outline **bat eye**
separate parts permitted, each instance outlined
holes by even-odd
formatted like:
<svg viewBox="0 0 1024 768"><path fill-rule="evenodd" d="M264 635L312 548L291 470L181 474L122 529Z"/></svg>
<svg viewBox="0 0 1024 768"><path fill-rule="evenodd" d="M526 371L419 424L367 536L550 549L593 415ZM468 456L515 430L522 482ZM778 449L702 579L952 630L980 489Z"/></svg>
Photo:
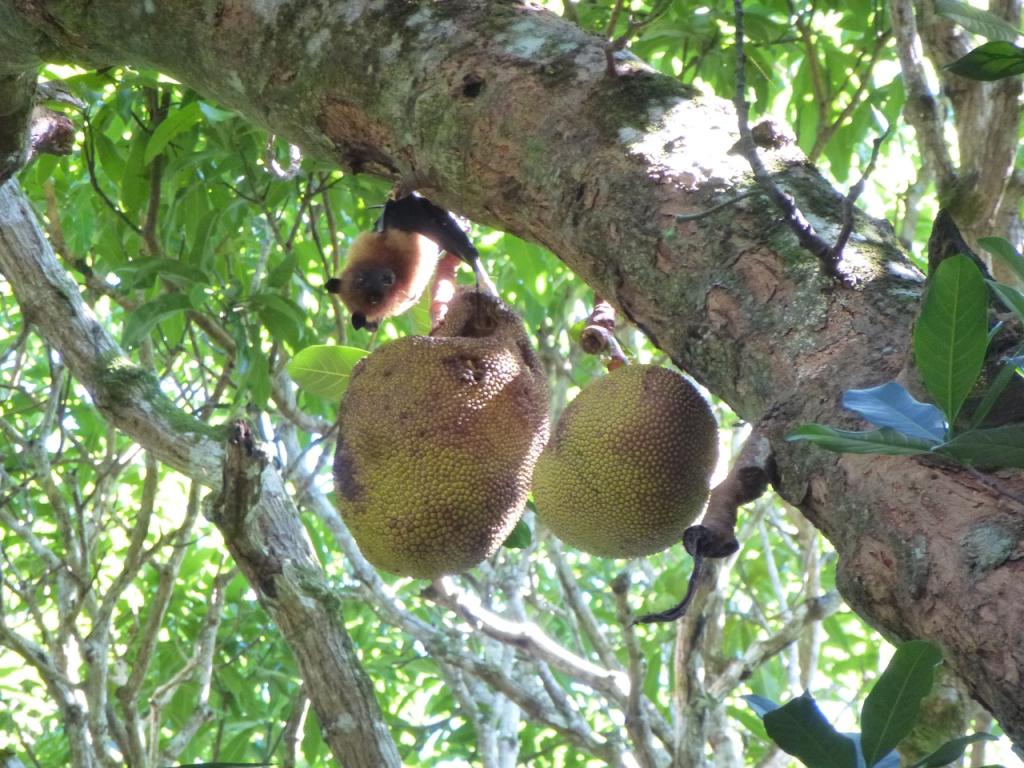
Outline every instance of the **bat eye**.
<svg viewBox="0 0 1024 768"><path fill-rule="evenodd" d="M355 275L353 282L355 288L361 288L365 286L366 282L366 276L364 272L360 272Z"/></svg>
<svg viewBox="0 0 1024 768"><path fill-rule="evenodd" d="M380 281L381 285L389 287L395 283L395 276L393 271L389 270L383 270L380 276Z"/></svg>

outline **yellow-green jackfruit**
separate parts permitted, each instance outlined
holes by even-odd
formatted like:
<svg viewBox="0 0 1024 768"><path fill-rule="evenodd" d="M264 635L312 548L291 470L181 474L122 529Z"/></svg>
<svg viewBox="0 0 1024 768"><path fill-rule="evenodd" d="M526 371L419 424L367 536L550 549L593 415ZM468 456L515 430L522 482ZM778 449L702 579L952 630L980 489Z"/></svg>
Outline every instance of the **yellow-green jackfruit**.
<svg viewBox="0 0 1024 768"><path fill-rule="evenodd" d="M494 553L521 516L535 462L548 437L547 384L519 317L492 295L467 291L456 296L443 323L428 337L404 337L381 347L356 366L342 401L334 474L339 509L365 557L376 567L394 573L425 578L464 571Z"/></svg>
<svg viewBox="0 0 1024 768"><path fill-rule="evenodd" d="M533 492L539 519L566 543L593 554L610 557L636 557L658 552L679 541L684 531L700 514L709 492L709 479L717 461L717 424L705 400L685 378L669 369L647 365L627 365L611 372L587 386L564 411L534 471Z"/></svg>

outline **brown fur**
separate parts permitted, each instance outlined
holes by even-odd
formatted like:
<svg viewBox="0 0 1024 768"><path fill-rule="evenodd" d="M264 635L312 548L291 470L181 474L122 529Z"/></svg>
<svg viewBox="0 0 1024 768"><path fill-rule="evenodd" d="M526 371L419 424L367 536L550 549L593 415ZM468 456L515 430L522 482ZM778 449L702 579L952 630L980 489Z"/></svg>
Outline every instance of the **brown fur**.
<svg viewBox="0 0 1024 768"><path fill-rule="evenodd" d="M429 239L419 234L396 229L390 229L383 232L364 232L357 237L350 248L346 264L341 276L338 294L352 315L362 314L367 323L375 324L383 318L400 314L411 308L420 298L428 285L440 255L438 247ZM355 284L359 271L368 268L389 268L395 274L395 282L387 296L375 304L371 304Z"/></svg>

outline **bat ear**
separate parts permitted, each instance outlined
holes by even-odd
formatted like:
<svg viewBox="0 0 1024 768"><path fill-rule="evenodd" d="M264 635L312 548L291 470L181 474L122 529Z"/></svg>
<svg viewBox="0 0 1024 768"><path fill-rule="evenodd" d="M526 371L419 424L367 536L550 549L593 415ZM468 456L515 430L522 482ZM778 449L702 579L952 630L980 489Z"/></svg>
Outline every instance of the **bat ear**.
<svg viewBox="0 0 1024 768"><path fill-rule="evenodd" d="M368 325L364 314L358 312L351 315L351 322L354 329L359 330L365 327Z"/></svg>
<svg viewBox="0 0 1024 768"><path fill-rule="evenodd" d="M337 277L332 277L327 280L325 284L325 289L328 293L335 294L341 293L342 280Z"/></svg>

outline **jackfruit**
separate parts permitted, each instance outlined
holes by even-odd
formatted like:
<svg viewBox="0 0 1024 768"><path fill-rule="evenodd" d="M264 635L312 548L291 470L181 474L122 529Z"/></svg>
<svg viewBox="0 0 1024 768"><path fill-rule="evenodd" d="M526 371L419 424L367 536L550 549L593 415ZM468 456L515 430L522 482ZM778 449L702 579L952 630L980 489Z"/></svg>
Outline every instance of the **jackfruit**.
<svg viewBox="0 0 1024 768"><path fill-rule="evenodd" d="M494 553L519 520L527 497L533 466L548 437L547 383L520 318L494 296L468 290L454 297L444 322L429 336L404 337L382 346L355 366L341 405L339 434L334 464L337 506L365 557L377 568L398 574L426 578L464 571Z"/></svg>
<svg viewBox="0 0 1024 768"><path fill-rule="evenodd" d="M566 408L536 466L532 485L538 518L559 538L573 546L599 556L627 558L653 554L681 540L684 531L700 513L709 494L709 479L717 460L717 424L706 401L684 377L668 369L649 365L627 365L611 372L587 386Z"/></svg>

